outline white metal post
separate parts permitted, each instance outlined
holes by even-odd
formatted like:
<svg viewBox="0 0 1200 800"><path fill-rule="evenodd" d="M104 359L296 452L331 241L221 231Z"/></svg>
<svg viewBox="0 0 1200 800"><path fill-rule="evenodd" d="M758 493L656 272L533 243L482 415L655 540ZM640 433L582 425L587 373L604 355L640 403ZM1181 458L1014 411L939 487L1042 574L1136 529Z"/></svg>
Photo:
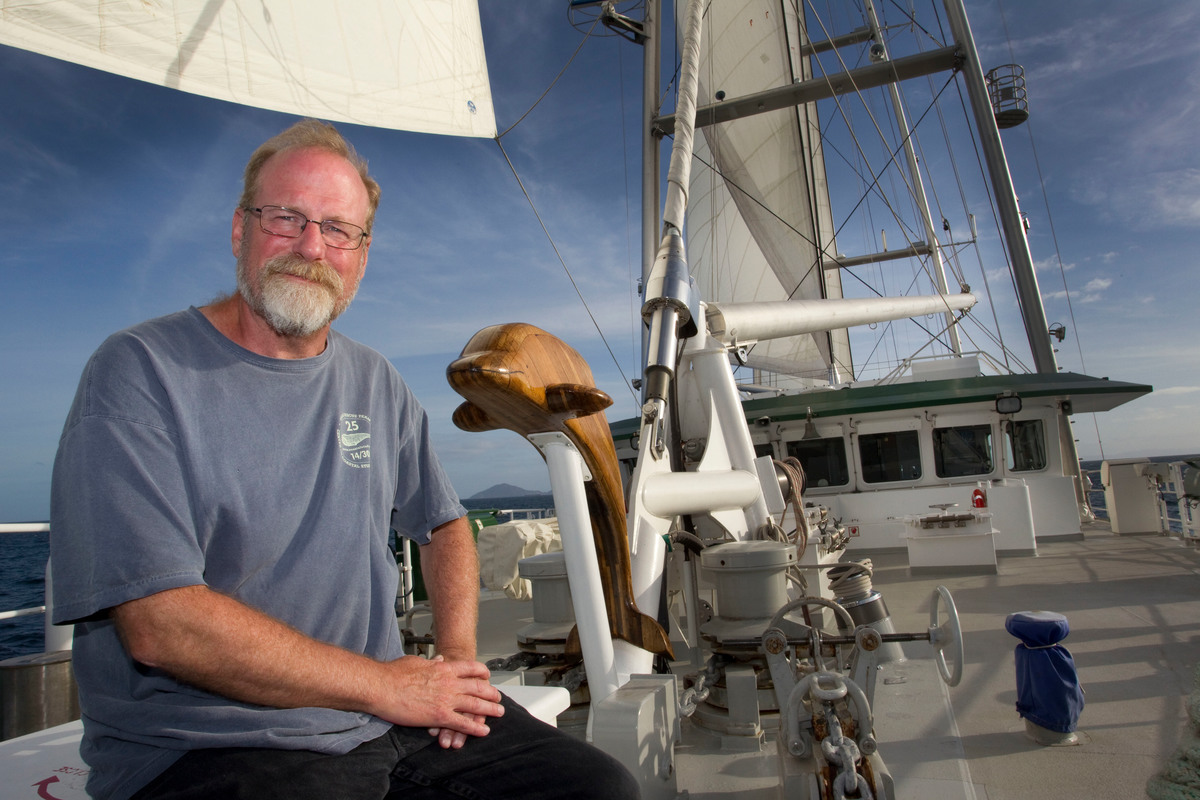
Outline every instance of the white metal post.
<svg viewBox="0 0 1200 800"><path fill-rule="evenodd" d="M557 513L572 601L592 702L598 702L616 691L620 684L602 587L599 567L584 488L585 475L582 457L565 435L555 433L529 435L529 439L538 447L546 459Z"/></svg>

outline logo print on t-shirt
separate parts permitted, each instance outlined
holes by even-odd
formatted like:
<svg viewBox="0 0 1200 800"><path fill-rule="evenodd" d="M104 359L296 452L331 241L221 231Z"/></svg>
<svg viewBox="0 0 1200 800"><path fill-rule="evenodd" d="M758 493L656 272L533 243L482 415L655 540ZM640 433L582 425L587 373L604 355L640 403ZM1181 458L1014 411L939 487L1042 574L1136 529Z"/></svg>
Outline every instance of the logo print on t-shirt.
<svg viewBox="0 0 1200 800"><path fill-rule="evenodd" d="M342 459L348 465L357 468L370 468L370 434L369 430L370 420L366 415L343 413L340 417L336 434Z"/></svg>

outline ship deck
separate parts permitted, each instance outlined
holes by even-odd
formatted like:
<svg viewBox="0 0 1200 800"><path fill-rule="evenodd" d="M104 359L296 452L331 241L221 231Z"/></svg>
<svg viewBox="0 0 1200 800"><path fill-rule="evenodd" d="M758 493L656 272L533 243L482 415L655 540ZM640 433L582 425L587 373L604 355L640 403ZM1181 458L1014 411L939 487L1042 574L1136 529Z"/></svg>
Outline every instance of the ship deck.
<svg viewBox="0 0 1200 800"><path fill-rule="evenodd" d="M1168 763L1187 724L1186 704L1200 655L1200 552L1175 538L1157 535L1117 536L1101 523L1086 525L1083 538L1039 542L1037 556L1000 557L996 575L912 575L904 552L872 554L875 587L883 593L896 631L921 632L928 627L931 596L939 583L952 590L966 643L962 683L952 688L943 686L922 642L904 646L911 660L885 668L904 679L891 687L879 681L875 706L880 753L896 782L898 798L1002 800L1048 797L1126 800L1145 796L1145 783ZM1063 643L1073 655L1087 701L1078 724L1078 745L1046 747L1029 740L1017 711L1013 652L1018 642L1003 626L1010 612L1050 610L1067 616L1072 631ZM689 734L685 725L684 743L677 751L680 788L693 800L739 797L775 797L776 769L772 743L757 754L727 754ZM484 604L481 633L499 630Z"/></svg>
<svg viewBox="0 0 1200 800"><path fill-rule="evenodd" d="M974 797L984 800L1022 800L1029 797L1091 798L1095 800L1144 797L1147 780L1165 768L1188 725L1186 708L1200 654L1200 552L1176 538L1156 535L1116 536L1103 524L1086 525L1083 539L1039 543L1036 557L1000 558L996 575L911 576L904 553L873 556L875 586L884 594L896 630L917 630L928 623L929 598L938 583L950 588L964 629L965 658L962 682L947 691ZM1078 724L1078 746L1039 747L1025 736L1023 720L1017 715L1013 651L1018 641L1003 628L1007 614L1026 610L1050 610L1067 616L1072 631L1062 643L1071 651L1087 699ZM901 768L880 746L894 774Z"/></svg>

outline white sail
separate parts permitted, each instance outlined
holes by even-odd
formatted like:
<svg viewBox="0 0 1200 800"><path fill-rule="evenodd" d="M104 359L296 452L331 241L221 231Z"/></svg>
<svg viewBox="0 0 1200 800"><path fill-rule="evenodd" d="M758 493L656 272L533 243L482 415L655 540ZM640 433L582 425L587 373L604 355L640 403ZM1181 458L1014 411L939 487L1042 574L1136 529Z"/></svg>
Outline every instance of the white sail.
<svg viewBox="0 0 1200 800"><path fill-rule="evenodd" d="M364 125L450 135L494 137L496 130L476 0L357 0L340 3L292 0L49 0L42 2L4 3L0 10L0 43L191 93L276 111Z"/></svg>
<svg viewBox="0 0 1200 800"><path fill-rule="evenodd" d="M835 251L815 103L705 127L695 146L696 156L717 170L697 166L692 170L687 228L689 265L705 300L732 302L803 300L841 297L840 275L823 272L821 266ZM801 35L794 8L766 0L711 2L706 13L699 104L716 102L719 96L734 98L810 78L807 59L800 55ZM845 377L852 374L847 333L840 329L758 344L749 352L748 365L820 380L828 379L832 368Z"/></svg>

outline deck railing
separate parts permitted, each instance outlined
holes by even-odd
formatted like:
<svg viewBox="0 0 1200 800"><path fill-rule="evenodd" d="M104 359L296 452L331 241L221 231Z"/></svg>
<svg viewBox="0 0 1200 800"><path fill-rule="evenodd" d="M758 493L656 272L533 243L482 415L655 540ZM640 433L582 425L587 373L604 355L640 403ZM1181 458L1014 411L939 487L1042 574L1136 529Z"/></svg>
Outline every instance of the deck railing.
<svg viewBox="0 0 1200 800"><path fill-rule="evenodd" d="M1191 462L1176 461L1165 463L1170 469L1170 474L1157 481L1156 496L1159 530L1162 535L1178 535L1191 545L1200 541L1200 511L1197 507L1197 498L1187 493L1182 478L1191 467ZM1100 519L1108 520L1110 516L1106 507L1105 487L1101 479L1101 469L1083 470L1088 483L1086 487L1091 508Z"/></svg>
<svg viewBox="0 0 1200 800"><path fill-rule="evenodd" d="M59 628L51 625L47 615L43 627L45 651L71 649L71 628ZM0 534L21 535L36 533L48 533L50 529L49 522L31 522L27 523L0 523ZM0 610L0 622L36 615L46 615L47 605L39 605L24 608ZM50 597L50 592L44 592L44 597ZM49 577L47 573L46 580L49 587Z"/></svg>
<svg viewBox="0 0 1200 800"><path fill-rule="evenodd" d="M70 626L55 626L50 623L46 604L23 608L0 610L0 623L40 614L46 615L43 627L44 645L47 652L71 648L72 630ZM491 508L470 512L477 525L485 525L514 520L536 520L551 517L554 513L553 508L512 509ZM0 534L18 535L50 532L49 522L28 523L0 523ZM408 582L403 584L401 598L408 598L411 591L411 561L406 552L402 565L402 580L408 577ZM48 605L52 605L52 585L47 569L44 596ZM410 601L404 607L406 611Z"/></svg>

